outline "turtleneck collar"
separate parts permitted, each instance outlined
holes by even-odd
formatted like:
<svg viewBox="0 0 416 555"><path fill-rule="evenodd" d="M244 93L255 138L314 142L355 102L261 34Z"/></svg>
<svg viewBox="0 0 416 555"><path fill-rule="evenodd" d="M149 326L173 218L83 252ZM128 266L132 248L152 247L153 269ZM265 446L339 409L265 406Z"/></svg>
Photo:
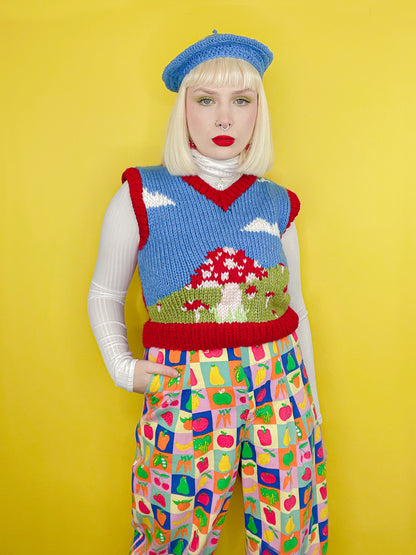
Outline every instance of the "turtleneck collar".
<svg viewBox="0 0 416 555"><path fill-rule="evenodd" d="M211 186L218 190L224 190L240 178L242 174L238 172L239 156L225 160L217 160L204 156L194 149L192 152L192 156L195 163L199 167L198 176L205 181Z"/></svg>

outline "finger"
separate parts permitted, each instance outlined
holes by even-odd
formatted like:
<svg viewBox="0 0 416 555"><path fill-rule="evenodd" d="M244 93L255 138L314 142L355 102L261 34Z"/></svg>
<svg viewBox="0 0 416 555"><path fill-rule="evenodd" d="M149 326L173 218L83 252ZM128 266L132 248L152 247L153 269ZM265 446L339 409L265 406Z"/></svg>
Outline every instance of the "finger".
<svg viewBox="0 0 416 555"><path fill-rule="evenodd" d="M179 373L175 368L160 364L154 363L152 363L150 367L146 370L147 373L152 374L158 374L165 375L167 376L176 378L179 374Z"/></svg>

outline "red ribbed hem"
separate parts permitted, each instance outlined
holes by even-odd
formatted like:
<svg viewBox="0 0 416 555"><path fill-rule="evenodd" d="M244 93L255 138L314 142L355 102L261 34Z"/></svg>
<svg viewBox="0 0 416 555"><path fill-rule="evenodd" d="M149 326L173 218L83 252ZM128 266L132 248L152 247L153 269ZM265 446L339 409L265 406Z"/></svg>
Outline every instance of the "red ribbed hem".
<svg viewBox="0 0 416 555"><path fill-rule="evenodd" d="M242 323L238 322L228 323L200 323L196 324L176 323L165 324L149 321L145 323L143 330L143 343L146 348L155 347L185 351L206 350L218 348L229 348L241 346L255 346L282 338L294 332L298 325L298 315L289 307L283 316L273 321L258 323Z"/></svg>
<svg viewBox="0 0 416 555"><path fill-rule="evenodd" d="M122 175L122 183L127 180L129 187L131 201L135 213L139 228L139 251L143 248L147 241L149 234L149 228L146 207L143 198L143 188L141 176L139 170L136 168L132 167L125 170Z"/></svg>
<svg viewBox="0 0 416 555"><path fill-rule="evenodd" d="M297 195L293 192L287 189L287 191L290 203L291 211L289 217L288 223L285 230L289 228L291 224L294 220L298 214L300 209L300 201Z"/></svg>

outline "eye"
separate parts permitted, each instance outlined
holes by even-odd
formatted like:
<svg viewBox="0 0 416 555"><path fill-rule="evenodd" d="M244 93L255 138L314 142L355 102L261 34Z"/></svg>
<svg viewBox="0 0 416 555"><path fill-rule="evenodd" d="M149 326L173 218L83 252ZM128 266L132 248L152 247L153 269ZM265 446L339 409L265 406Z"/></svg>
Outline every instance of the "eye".
<svg viewBox="0 0 416 555"><path fill-rule="evenodd" d="M250 99L246 97L238 97L240 98L236 98L234 102L238 105L243 105L251 103L251 99Z"/></svg>
<svg viewBox="0 0 416 555"><path fill-rule="evenodd" d="M204 106L208 106L212 104L214 102L212 98L208 97L202 97L204 98L200 98L196 101L200 104Z"/></svg>

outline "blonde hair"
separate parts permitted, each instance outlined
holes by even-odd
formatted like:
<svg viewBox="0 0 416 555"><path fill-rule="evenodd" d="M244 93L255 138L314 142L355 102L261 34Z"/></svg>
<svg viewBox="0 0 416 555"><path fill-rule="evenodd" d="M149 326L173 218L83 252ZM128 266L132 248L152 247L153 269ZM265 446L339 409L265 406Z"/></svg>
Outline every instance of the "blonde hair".
<svg viewBox="0 0 416 555"><path fill-rule="evenodd" d="M235 58L214 58L202 63L197 66L186 75L181 85L168 123L163 158L163 163L172 175L194 175L199 171L193 160L189 144L189 137L187 128L185 100L187 88L193 86L208 86L218 87L225 86L242 89L249 88L257 91L258 95L257 117L249 149L241 152L240 156L239 171L242 173L260 176L270 169L273 163L273 150L267 101L260 75L256 69L247 61Z"/></svg>

